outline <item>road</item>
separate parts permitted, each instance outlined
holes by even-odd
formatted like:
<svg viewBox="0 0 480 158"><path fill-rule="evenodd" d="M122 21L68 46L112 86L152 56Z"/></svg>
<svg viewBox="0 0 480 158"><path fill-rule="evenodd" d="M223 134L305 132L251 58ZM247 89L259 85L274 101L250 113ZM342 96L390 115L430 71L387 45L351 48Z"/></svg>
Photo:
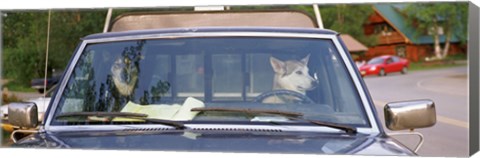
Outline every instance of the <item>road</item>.
<svg viewBox="0 0 480 158"><path fill-rule="evenodd" d="M375 103L378 112L382 121L384 120L383 107L387 102L428 98L434 101L436 106L437 122L435 126L428 128L414 130L421 133L425 136L425 142L418 152L419 156L447 156L464 157L468 156L468 98L468 87L467 66L451 68L410 72L405 75L399 73L389 74L385 77L371 76L365 77L364 79ZM414 148L418 139L414 136L394 136L400 141L410 147ZM387 133L393 133L399 131L391 131L386 128ZM384 122L382 123L385 128Z"/></svg>

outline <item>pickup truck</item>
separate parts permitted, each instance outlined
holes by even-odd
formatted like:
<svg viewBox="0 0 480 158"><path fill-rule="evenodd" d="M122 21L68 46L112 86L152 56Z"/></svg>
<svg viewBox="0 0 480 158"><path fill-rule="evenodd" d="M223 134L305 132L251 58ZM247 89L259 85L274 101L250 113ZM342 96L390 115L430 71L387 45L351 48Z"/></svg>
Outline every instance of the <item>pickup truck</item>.
<svg viewBox="0 0 480 158"><path fill-rule="evenodd" d="M394 155L414 155L418 148L410 149L385 132L367 88L346 47L336 31L308 27L264 26L178 27L171 28L149 28L115 31L90 35L83 38L73 56L45 113L44 120L39 126L35 103L16 103L9 106L9 122L16 126L27 128L37 127L37 130L21 130L13 133L34 133L23 138L15 139L15 147L138 150L263 153L315 154ZM414 129L433 126L436 122L435 103L429 99L389 102L385 107L385 126L389 129L423 137L420 133L410 132ZM141 27L140 22L127 18L125 23ZM153 17L143 16L137 20L158 21ZM261 20L255 19L261 22L273 22L275 18Z"/></svg>

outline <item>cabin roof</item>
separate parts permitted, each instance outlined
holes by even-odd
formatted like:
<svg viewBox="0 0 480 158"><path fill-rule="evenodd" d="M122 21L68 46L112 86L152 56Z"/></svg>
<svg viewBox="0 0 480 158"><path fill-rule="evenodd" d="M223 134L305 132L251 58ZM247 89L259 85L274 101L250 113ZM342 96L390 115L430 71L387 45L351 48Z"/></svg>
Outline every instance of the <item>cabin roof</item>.
<svg viewBox="0 0 480 158"><path fill-rule="evenodd" d="M341 34L340 36L343 41L345 44L347 48L350 52L358 52L367 51L368 49L367 47L349 35L347 34Z"/></svg>
<svg viewBox="0 0 480 158"><path fill-rule="evenodd" d="M378 12L390 25L394 25L392 27L408 38L408 40L415 44L433 44L434 42L433 37L429 35L416 35L416 31L414 27L410 25L407 25L407 23L401 12L407 5L408 4L399 4L385 3L381 3L379 4L374 4L374 10ZM459 40L454 34L449 42L459 42ZM440 43L444 43L445 41L445 36L441 34L440 39Z"/></svg>

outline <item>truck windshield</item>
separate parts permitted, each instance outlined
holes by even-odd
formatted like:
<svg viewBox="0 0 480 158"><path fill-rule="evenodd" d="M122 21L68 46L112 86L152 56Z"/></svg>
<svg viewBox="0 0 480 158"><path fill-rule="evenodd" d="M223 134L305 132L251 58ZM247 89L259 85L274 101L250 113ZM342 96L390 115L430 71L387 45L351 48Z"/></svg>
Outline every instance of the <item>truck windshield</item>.
<svg viewBox="0 0 480 158"><path fill-rule="evenodd" d="M296 122L279 115L260 114L250 115L243 113L214 110L191 110L202 108L235 108L300 113L304 119L318 120L357 127L366 127L370 126L356 88L343 60L331 39L272 37L189 37L185 38L151 39L96 43L87 44L68 79L55 112L55 116L75 112L121 112L146 114L147 118L188 122L221 122L225 123L238 122L257 124L272 121L290 123ZM53 117L53 125L105 124L135 122L135 119L125 118L113 118L107 122L102 118L97 116L83 117Z"/></svg>

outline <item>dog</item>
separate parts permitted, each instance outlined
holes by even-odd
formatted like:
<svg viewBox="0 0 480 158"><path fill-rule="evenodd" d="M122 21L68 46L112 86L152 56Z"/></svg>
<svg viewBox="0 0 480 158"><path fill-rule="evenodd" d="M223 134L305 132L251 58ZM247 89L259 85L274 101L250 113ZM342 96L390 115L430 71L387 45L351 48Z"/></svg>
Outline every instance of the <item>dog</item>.
<svg viewBox="0 0 480 158"><path fill-rule="evenodd" d="M309 62L310 53L307 56L300 60L290 60L282 61L274 57L270 57L270 62L274 72L273 86L273 90L290 90L305 95L306 91L314 89L316 86L318 81L316 79L309 75L308 60ZM295 100L295 97L286 95L278 95L266 98L262 103L284 103L288 100Z"/></svg>
<svg viewBox="0 0 480 158"><path fill-rule="evenodd" d="M113 82L116 88L121 95L125 96L129 96L135 88L135 84L137 83L138 77L139 72L138 67L135 66L132 60L128 58L127 58L120 57L116 58L111 68L111 71Z"/></svg>

